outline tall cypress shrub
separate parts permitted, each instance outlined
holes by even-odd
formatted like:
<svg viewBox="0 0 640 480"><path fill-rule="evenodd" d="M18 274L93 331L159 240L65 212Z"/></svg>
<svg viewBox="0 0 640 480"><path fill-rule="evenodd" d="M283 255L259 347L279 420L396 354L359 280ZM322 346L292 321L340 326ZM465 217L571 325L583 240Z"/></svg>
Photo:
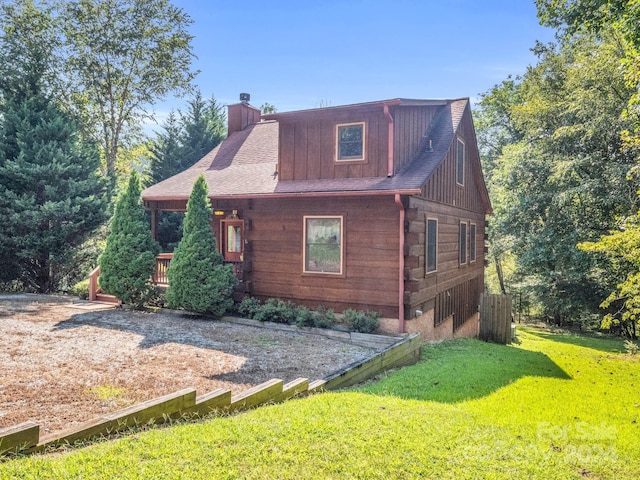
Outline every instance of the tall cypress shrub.
<svg viewBox="0 0 640 480"><path fill-rule="evenodd" d="M101 288L106 292L117 297L125 303L140 307L145 303L152 289L151 280L155 265L155 257L159 251L159 247L156 241L152 238L145 212L140 200L141 188L138 174L134 170L130 176L127 188L119 195L111 222L105 249L99 260L101 271L99 280Z"/></svg>
<svg viewBox="0 0 640 480"><path fill-rule="evenodd" d="M215 238L210 225L212 211L208 197L208 189L204 178L201 174L196 181L188 201L182 239L176 249L167 273L169 284L166 294L166 299L169 307L201 313L208 313L218 316L222 315L233 305L232 294L237 281L230 265L223 265L223 257L218 251Z"/></svg>

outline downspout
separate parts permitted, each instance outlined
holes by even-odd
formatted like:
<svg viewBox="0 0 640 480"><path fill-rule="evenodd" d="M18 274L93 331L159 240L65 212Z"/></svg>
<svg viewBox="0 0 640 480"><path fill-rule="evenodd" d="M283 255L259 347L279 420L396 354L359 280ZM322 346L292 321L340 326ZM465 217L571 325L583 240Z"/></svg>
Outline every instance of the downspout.
<svg viewBox="0 0 640 480"><path fill-rule="evenodd" d="M389 111L390 103L384 103L383 107L384 109L384 114L388 121L388 171L387 176L391 178L394 174L394 160L393 156L394 144L394 120Z"/></svg>
<svg viewBox="0 0 640 480"><path fill-rule="evenodd" d="M404 255L405 233L404 227L405 219L405 209L400 194L395 194L395 202L399 212L399 271L398 280L399 280L398 295L399 333L404 333L405 328L404 311Z"/></svg>

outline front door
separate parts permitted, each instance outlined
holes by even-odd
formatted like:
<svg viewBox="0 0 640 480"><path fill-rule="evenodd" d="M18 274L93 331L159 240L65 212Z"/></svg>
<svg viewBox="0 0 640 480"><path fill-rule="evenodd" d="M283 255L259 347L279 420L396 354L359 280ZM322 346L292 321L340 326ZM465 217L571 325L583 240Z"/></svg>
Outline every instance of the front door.
<svg viewBox="0 0 640 480"><path fill-rule="evenodd" d="M240 219L226 219L221 221L222 253L226 262L243 262L244 244L244 222Z"/></svg>

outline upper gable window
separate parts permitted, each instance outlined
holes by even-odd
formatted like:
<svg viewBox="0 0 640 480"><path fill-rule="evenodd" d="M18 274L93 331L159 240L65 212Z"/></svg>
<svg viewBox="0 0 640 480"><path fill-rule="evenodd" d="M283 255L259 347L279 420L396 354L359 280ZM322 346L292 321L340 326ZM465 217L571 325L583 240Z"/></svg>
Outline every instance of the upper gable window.
<svg viewBox="0 0 640 480"><path fill-rule="evenodd" d="M365 146L364 142L365 136L365 122L354 123L337 125L337 152L336 161L345 161L364 160L365 156Z"/></svg>
<svg viewBox="0 0 640 480"><path fill-rule="evenodd" d="M457 150L456 173L456 183L461 186L464 185L464 171L465 145L463 141L459 139L457 141Z"/></svg>

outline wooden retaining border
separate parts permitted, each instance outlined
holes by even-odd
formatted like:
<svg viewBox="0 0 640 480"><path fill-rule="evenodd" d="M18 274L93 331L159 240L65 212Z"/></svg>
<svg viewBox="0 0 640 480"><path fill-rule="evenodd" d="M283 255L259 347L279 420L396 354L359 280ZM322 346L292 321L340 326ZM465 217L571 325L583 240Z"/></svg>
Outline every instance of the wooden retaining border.
<svg viewBox="0 0 640 480"><path fill-rule="evenodd" d="M315 389L333 390L341 388L345 388L365 381L384 371L412 364L417 363L420 358L420 351L422 344L421 339L419 334L413 334L404 341L386 348L382 351L369 359L361 362L357 362L346 367L323 379L324 384L315 386Z"/></svg>
<svg viewBox="0 0 640 480"><path fill-rule="evenodd" d="M199 417L216 412L237 412L247 410L268 403L278 403L300 395L342 388L362 382L385 370L416 363L420 357L421 341L418 333L400 339L396 338L394 343L366 360L354 363L322 379L311 382L305 378L299 378L286 384L281 379L272 379L234 396L229 389L219 389L197 397L195 389L188 388L136 405L116 411L83 423L70 429L58 432L39 438L39 425L34 422L26 422L16 426L0 430L0 455L37 453L50 449L111 435L125 431L131 428L163 423L173 419ZM380 342L380 339L363 337L358 341ZM383 337L374 335L368 337Z"/></svg>

